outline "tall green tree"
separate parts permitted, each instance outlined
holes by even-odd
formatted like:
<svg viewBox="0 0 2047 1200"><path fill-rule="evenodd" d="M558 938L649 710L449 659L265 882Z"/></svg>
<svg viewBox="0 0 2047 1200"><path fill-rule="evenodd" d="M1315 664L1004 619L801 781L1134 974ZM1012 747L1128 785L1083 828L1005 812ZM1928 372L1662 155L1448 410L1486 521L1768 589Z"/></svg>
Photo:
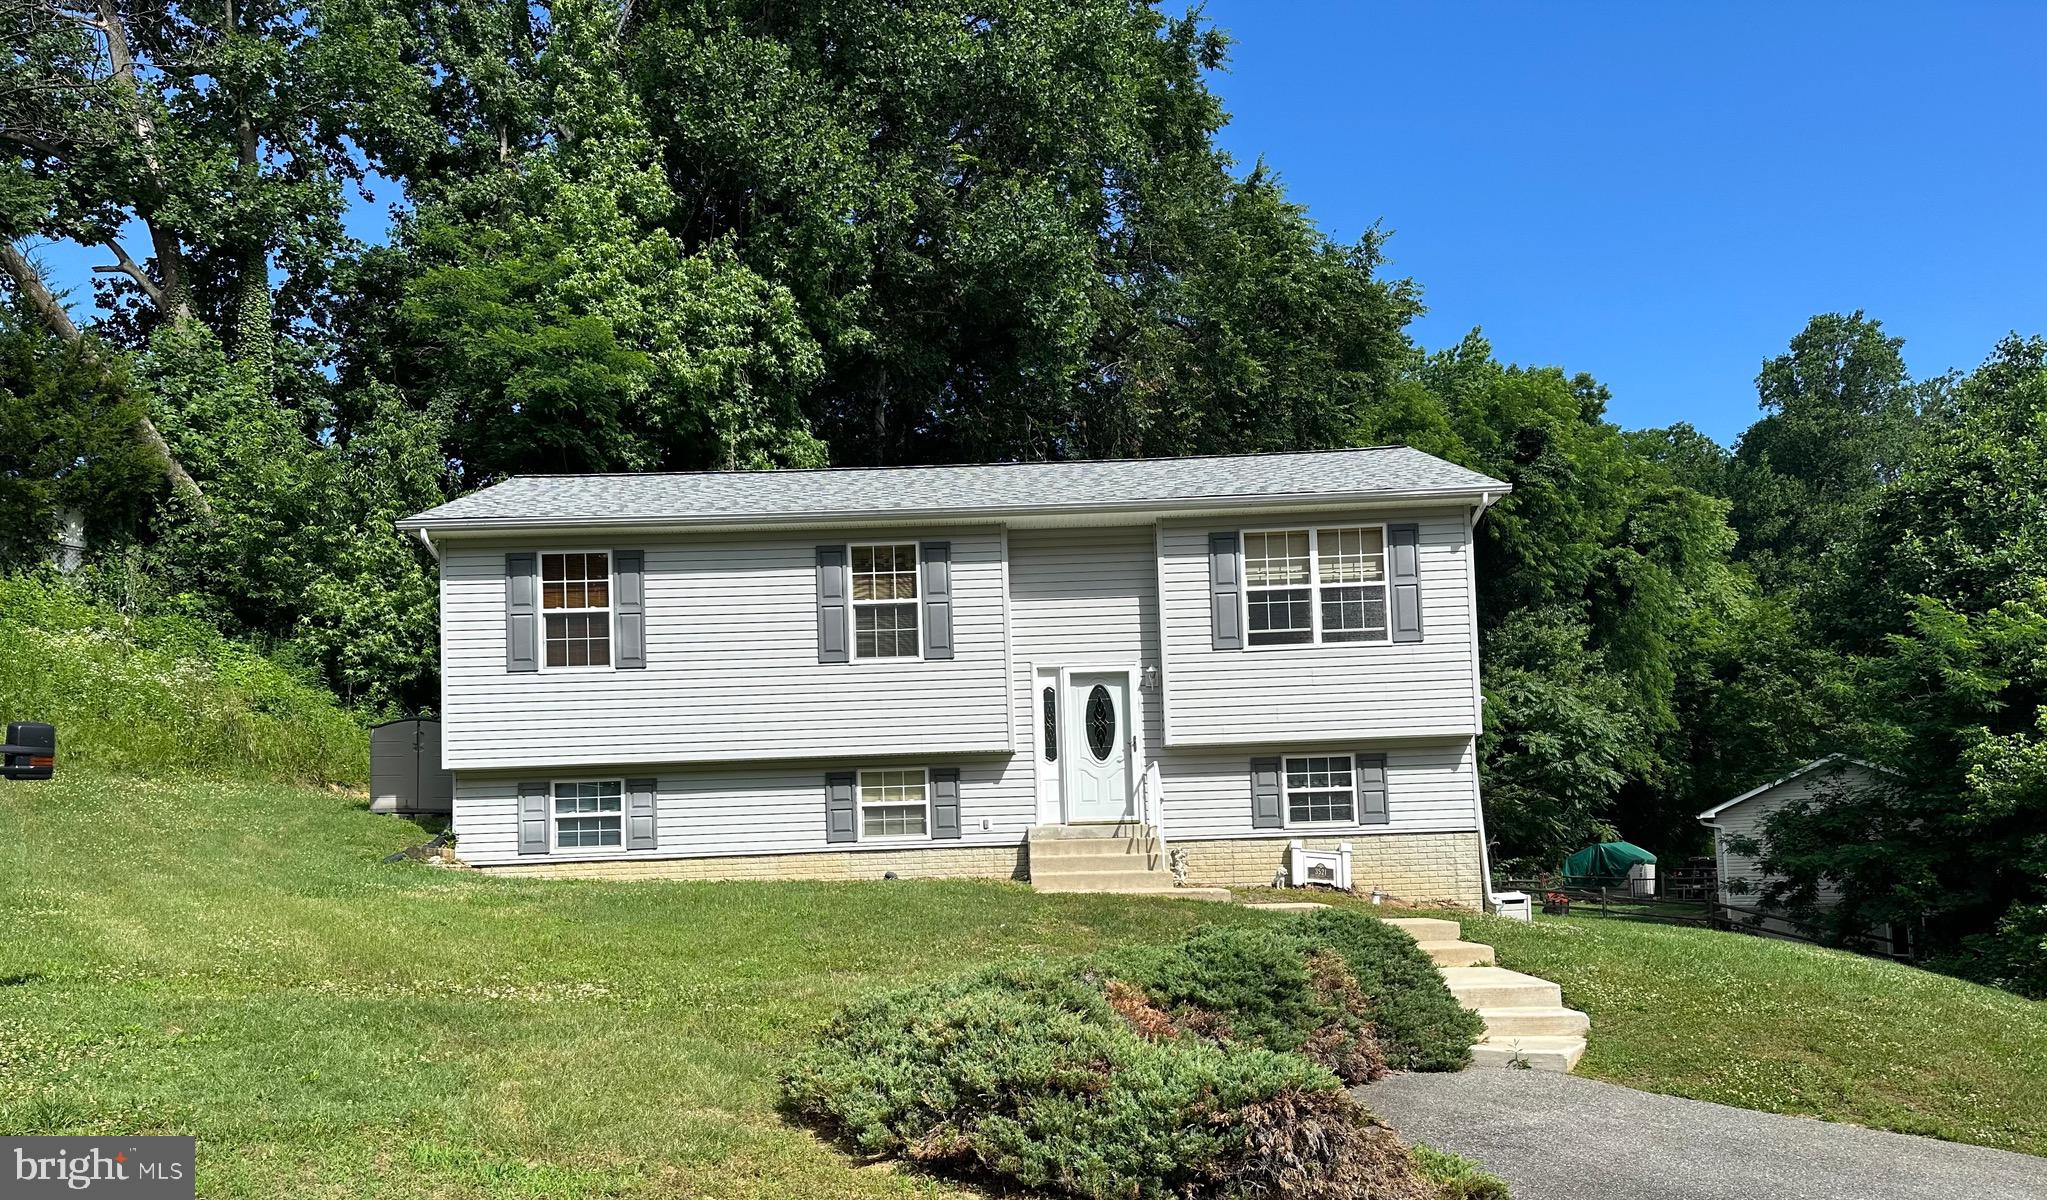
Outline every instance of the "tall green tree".
<svg viewBox="0 0 2047 1200"><path fill-rule="evenodd" d="M1740 554L1768 590L1806 587L1819 578L1828 552L1853 541L1877 493L1899 470L1916 424L1917 395L1902 358L1903 340L1884 334L1880 322L1858 313L1816 315L1781 354L1765 361L1755 384L1764 414L1740 439L1726 484Z"/></svg>
<svg viewBox="0 0 2047 1200"><path fill-rule="evenodd" d="M1952 392L1949 404L1923 422L1916 442L1872 507L1842 576L1858 583L1827 598L1854 611L1837 621L1865 649L1854 689L1863 746L1897 770L1897 784L1875 797L1842 797L1787 812L1771 825L1765 865L1785 876L1777 896L1817 927L1841 933L1895 921L1922 925L1925 949L1959 972L2047 995L2036 951L2047 894L2047 636L2047 339L2012 337ZM1842 891L1841 904L1819 904L1821 887Z"/></svg>

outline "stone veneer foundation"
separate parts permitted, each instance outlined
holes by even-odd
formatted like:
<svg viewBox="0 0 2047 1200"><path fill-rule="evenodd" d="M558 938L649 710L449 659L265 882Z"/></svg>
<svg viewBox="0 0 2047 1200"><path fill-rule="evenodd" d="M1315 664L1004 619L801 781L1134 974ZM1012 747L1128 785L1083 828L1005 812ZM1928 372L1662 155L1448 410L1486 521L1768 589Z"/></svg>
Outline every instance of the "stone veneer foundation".
<svg viewBox="0 0 2047 1200"><path fill-rule="evenodd" d="M892 871L902 878L951 878L1029 879L1025 848L1019 847L955 847L599 861L553 860L478 868L497 874L553 878L711 880L875 880ZM1377 889L1409 903L1478 908L1481 904L1476 833L1402 834L1299 838L1310 849L1333 849L1347 840L1353 848L1353 884L1360 893ZM1188 852L1190 885L1268 886L1285 863L1292 836L1170 841L1172 848Z"/></svg>
<svg viewBox="0 0 2047 1200"><path fill-rule="evenodd" d="M1189 853L1188 883L1230 886L1268 886L1285 866L1289 844L1298 839L1309 849L1331 850L1348 841L1352 848L1352 885L1359 894L1379 889L1391 897L1419 905L1440 905L1477 909L1482 905L1477 833L1419 833L1222 839L1205 841L1171 840L1171 848Z"/></svg>
<svg viewBox="0 0 2047 1200"><path fill-rule="evenodd" d="M477 869L499 874L553 878L711 880L850 880L879 879L892 870L901 878L958 878L1027 879L1023 847L953 847L681 858L590 861L551 861L490 866Z"/></svg>

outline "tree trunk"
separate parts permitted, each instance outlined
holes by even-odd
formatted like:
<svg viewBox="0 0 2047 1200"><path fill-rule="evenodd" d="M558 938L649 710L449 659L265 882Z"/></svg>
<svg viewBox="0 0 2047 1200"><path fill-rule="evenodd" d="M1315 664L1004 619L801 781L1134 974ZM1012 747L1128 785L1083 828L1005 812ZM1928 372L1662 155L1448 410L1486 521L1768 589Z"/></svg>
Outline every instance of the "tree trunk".
<svg viewBox="0 0 2047 1200"><path fill-rule="evenodd" d="M44 284L38 270L10 240L0 239L0 267L14 282L18 293L52 333L68 344L81 345L90 361L104 374L111 374L108 364L82 334L61 305ZM214 512L199 486L177 459L149 416L145 411L138 418L136 434L158 460L175 493L187 499L204 519L211 521Z"/></svg>

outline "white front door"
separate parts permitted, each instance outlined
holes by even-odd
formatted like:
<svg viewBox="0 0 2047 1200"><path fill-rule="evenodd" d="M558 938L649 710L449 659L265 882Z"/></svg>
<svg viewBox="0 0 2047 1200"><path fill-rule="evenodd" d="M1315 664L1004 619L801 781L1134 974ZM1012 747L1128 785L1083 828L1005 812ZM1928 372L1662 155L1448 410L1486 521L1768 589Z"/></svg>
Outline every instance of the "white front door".
<svg viewBox="0 0 2047 1200"><path fill-rule="evenodd" d="M1072 823L1121 821L1130 815L1133 798L1130 750L1131 730L1129 672L1072 672L1068 677L1060 759L1064 761L1065 820Z"/></svg>

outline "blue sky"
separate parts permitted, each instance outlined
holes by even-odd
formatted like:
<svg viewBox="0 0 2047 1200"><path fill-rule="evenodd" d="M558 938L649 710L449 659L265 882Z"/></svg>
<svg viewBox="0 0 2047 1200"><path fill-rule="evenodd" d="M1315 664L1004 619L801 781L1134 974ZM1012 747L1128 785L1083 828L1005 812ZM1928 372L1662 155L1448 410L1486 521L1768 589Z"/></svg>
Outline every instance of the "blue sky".
<svg viewBox="0 0 2047 1200"><path fill-rule="evenodd" d="M1611 417L1629 428L1685 420L1726 443L1756 417L1754 375L1815 312L1862 308L1906 341L1905 356L1916 376L1975 366L2006 331L2047 332L2047 3L1859 4L1318 3L1211 0L1205 12L1238 39L1229 71L1212 81L1234 116L1221 141L1246 165L1262 155L1326 229L1346 241L1377 220L1393 232L1390 270L1419 280L1431 310L1415 331L1433 349L1480 325L1504 359L1592 372L1614 391Z"/></svg>
<svg viewBox="0 0 2047 1200"><path fill-rule="evenodd" d="M2004 332L2047 333L2047 34L2047 3L1889 4L1326 3L1211 0L1205 12L1238 40L1229 70L1211 80L1234 116L1220 140L1246 166L1262 156L1329 232L1347 241L1377 221L1392 231L1390 271L1418 279L1431 309L1414 331L1432 349L1481 326L1503 359L1592 372L1613 390L1612 418L1631 428L1685 420L1727 443L1754 419L1756 370L1816 312L1862 308L1906 341L1906 360L1920 377L1977 365ZM54 280L87 307L86 269L104 257L59 244L41 252ZM350 214L359 236L381 236L381 204Z"/></svg>

